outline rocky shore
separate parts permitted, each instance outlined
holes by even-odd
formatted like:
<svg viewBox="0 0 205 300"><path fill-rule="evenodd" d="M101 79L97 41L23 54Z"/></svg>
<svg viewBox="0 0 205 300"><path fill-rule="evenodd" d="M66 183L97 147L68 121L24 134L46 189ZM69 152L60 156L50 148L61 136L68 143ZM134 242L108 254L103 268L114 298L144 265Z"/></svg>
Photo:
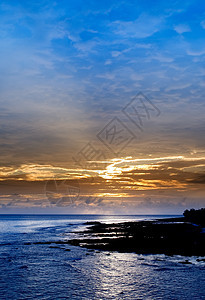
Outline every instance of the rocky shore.
<svg viewBox="0 0 205 300"><path fill-rule="evenodd" d="M174 255L197 256L205 256L205 231L201 224L194 224L185 220L187 219L183 217L179 218L162 219L150 221L129 222L113 224L106 224L98 222L87 222L87 230L83 232L78 232L78 238L66 241L69 244L90 249L124 252L134 252L140 254L161 254Z"/></svg>

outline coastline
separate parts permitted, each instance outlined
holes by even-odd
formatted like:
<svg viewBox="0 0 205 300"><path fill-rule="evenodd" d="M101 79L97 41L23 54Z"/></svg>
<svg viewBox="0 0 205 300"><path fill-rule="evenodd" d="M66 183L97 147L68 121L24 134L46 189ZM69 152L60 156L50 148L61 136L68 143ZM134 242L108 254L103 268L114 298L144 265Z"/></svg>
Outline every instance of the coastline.
<svg viewBox="0 0 205 300"><path fill-rule="evenodd" d="M143 219L132 219L121 217L115 219L109 216L102 219L86 216L80 218L66 217L52 217L36 216L28 219L25 215L24 217L7 218L4 222L6 230L1 230L1 245L0 249L1 255L0 263L1 273L0 283L1 285L0 298L5 299L37 299L54 299L58 298L73 299L150 299L170 299L170 295L174 295L174 299L190 299L190 294L193 299L202 299L204 295L204 285L205 257L195 256L190 257L178 255L169 256L162 254L150 255L130 253L126 253L126 250L121 251L109 251L88 249L83 247L69 245L69 240L75 238L97 238L89 233L84 234L84 230L89 230L98 222L115 223L119 224L117 236L120 237L120 222L137 223ZM89 221L86 226L82 224ZM111 237L114 232L110 231Z"/></svg>
<svg viewBox="0 0 205 300"><path fill-rule="evenodd" d="M172 255L195 256L205 256L205 233L202 226L199 224L195 224L186 221L185 217L181 217L177 218L166 218L162 219L128 222L107 224L100 222L87 222L83 225L88 225L87 230L77 233L80 238L75 238L67 241L67 243L76 246L84 247L90 249L109 251L126 252L133 252L139 254L161 254Z"/></svg>

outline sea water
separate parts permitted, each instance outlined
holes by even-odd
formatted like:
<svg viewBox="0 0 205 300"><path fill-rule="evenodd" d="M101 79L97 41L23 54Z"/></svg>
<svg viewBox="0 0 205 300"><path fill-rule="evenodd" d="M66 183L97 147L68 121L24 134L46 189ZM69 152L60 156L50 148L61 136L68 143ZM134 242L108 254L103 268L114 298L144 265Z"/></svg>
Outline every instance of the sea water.
<svg viewBox="0 0 205 300"><path fill-rule="evenodd" d="M139 300L172 299L191 299L205 299L205 262L199 261L201 257L192 257L157 255L141 255L133 253L123 253L103 251L90 251L84 248L68 245L32 244L38 242L62 241L71 238L75 238L76 232L86 229L84 223L88 221L99 221L109 223L154 219L168 216L111 216L89 215L0 215L0 299L22 300L27 299L135 299Z"/></svg>

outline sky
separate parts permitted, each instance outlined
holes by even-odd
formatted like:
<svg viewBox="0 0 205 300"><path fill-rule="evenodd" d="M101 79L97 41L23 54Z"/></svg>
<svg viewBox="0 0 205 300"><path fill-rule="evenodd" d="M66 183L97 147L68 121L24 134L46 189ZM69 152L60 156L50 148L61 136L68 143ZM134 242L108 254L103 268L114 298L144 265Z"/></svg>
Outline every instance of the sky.
<svg viewBox="0 0 205 300"><path fill-rule="evenodd" d="M85 213L108 214L181 214L187 208L198 208L204 206L205 186L205 101L204 97L205 77L205 1L124 1L108 0L66 1L40 0L34 1L1 1L0 8L0 198L0 213Z"/></svg>

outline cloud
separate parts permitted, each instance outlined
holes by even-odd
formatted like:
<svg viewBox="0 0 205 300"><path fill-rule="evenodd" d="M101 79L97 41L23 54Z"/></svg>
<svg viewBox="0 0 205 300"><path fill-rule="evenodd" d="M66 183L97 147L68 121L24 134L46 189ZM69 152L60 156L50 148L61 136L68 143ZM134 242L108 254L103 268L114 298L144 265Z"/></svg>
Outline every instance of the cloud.
<svg viewBox="0 0 205 300"><path fill-rule="evenodd" d="M152 35L160 30L163 23L163 18L159 17L157 17L145 14L141 14L135 21L126 21L128 22L122 21L116 21L111 24L111 28L112 27L115 34L120 35L126 38L146 38L152 36Z"/></svg>
<svg viewBox="0 0 205 300"><path fill-rule="evenodd" d="M105 65L111 65L112 64L112 60L109 59L105 61Z"/></svg>
<svg viewBox="0 0 205 300"><path fill-rule="evenodd" d="M186 24L179 24L175 26L174 25L174 29L177 33L182 34L186 32L190 32L191 31L190 27Z"/></svg>
<svg viewBox="0 0 205 300"><path fill-rule="evenodd" d="M177 173L177 181L172 181L175 175L170 180L167 168L173 166L159 163L146 170L135 165L129 175L124 168L113 176L107 172L110 177L108 181L92 172L91 166L84 167L84 172L75 166L71 158L91 140L96 141L96 135L116 114L138 137L124 151L121 156L133 155L133 157L161 156L190 153L195 147L204 148L203 59L205 52L203 33L204 21L198 27L193 16L185 12L191 3L152 3L147 4L142 2L137 5L124 2L108 3L97 1L89 1L84 3L67 1L59 2L46 0L35 5L23 2L17 5L13 3L0 5L1 13L0 23L2 38L0 43L1 61L0 87L1 91L0 108L0 130L1 157L0 166L13 168L3 170L1 188L7 181L7 190L20 190L24 183L28 195L31 188L27 180L32 180L33 187L38 179L42 183L53 176L58 178L80 177L83 196L89 197L89 193L106 195L106 199L113 201L119 194L127 199L132 195L134 199L140 188L147 193L155 193L169 190L172 183L175 187L189 176L194 180L194 173L199 174L199 169L188 168L179 171L180 166L172 167L172 174ZM155 100L162 113L159 119L150 120L144 128L143 134L139 135L134 125L122 116L121 110L138 91ZM192 3L200 21L204 19L201 9L197 4ZM97 149L102 149L110 159L114 157L99 141ZM135 187L132 183L132 175L139 179ZM95 175L95 184L90 181L91 173ZM84 200L90 206L94 205L91 200ZM160 176L160 171L164 176L164 181Z"/></svg>
<svg viewBox="0 0 205 300"><path fill-rule="evenodd" d="M112 53L112 57L117 57L123 53L119 51L112 51L111 55Z"/></svg>
<svg viewBox="0 0 205 300"><path fill-rule="evenodd" d="M205 21L203 21L200 23L202 28L205 29Z"/></svg>
<svg viewBox="0 0 205 300"><path fill-rule="evenodd" d="M191 56L198 56L205 55L205 49L197 49L199 50L195 49L197 50L192 49L194 50L190 49L188 51L187 49L187 54Z"/></svg>
<svg viewBox="0 0 205 300"><path fill-rule="evenodd" d="M174 61L174 58L169 55L169 56L158 53L159 54L154 55L153 58L154 59L155 59L161 62L170 63Z"/></svg>
<svg viewBox="0 0 205 300"><path fill-rule="evenodd" d="M177 90L182 90L187 88L190 87L190 83L180 83L176 82L175 84L171 85L167 88L166 89L167 92Z"/></svg>
<svg viewBox="0 0 205 300"><path fill-rule="evenodd" d="M1 179L6 179L0 181L1 190L0 201L1 208L10 207L65 207L74 208L79 210L100 208L104 211L111 207L116 208L124 205L128 210L135 206L136 208L140 206L145 208L150 204L159 208L165 206L174 207L184 203L181 199L192 197L195 193L195 199L199 198L203 195L204 189L205 157L198 158L192 157L176 157L164 157L141 159L128 157L124 158L114 159L107 161L108 165L104 171L99 172L99 176L95 173L94 177L87 176L85 171L79 170L78 172L79 180L73 179L73 175L77 175L77 171L66 169L43 165L26 165L22 166L17 170L11 168L1 168ZM15 181L3 175L3 173L20 175ZM26 181L24 177L25 173L28 176ZM51 175L57 176L51 180ZM59 179L68 177L65 181ZM50 179L46 182L46 176ZM184 205L188 203L188 199Z"/></svg>

